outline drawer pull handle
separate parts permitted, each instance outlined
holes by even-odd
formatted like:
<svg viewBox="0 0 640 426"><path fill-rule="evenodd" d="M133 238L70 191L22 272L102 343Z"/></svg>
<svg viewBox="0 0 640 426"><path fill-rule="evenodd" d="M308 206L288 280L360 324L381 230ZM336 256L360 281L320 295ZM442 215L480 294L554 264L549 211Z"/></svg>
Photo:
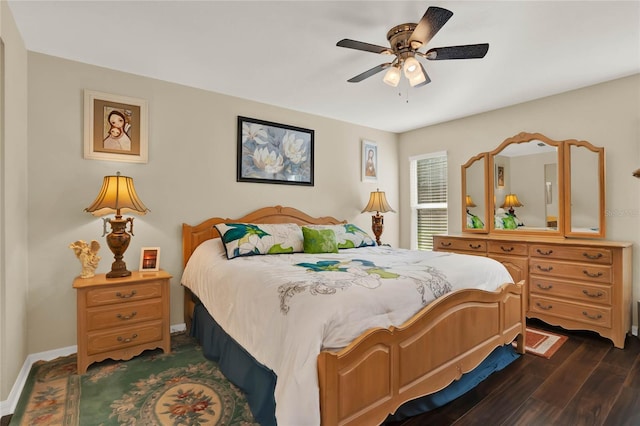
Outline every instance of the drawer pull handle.
<svg viewBox="0 0 640 426"><path fill-rule="evenodd" d="M115 316L119 319L124 320L129 320L133 318L133 317L137 315L137 313L138 312L134 311L129 315L123 315L119 313Z"/></svg>
<svg viewBox="0 0 640 426"><path fill-rule="evenodd" d="M583 253L583 256L589 259L598 259L603 257L603 254L601 253L597 253L596 255L592 255L588 253L584 252L586 253Z"/></svg>
<svg viewBox="0 0 640 426"><path fill-rule="evenodd" d="M449 247L453 244L450 242L441 242L441 246L445 247Z"/></svg>
<svg viewBox="0 0 640 426"><path fill-rule="evenodd" d="M590 315L585 311L583 311L582 314L588 318L592 320L598 320L602 318L602 315L600 314L594 315Z"/></svg>
<svg viewBox="0 0 640 426"><path fill-rule="evenodd" d="M541 249L536 249L536 252L540 254L541 255L547 256L553 253L553 250L542 251Z"/></svg>
<svg viewBox="0 0 640 426"><path fill-rule="evenodd" d="M505 252L510 252L514 250L514 247L508 247L500 246L501 250Z"/></svg>
<svg viewBox="0 0 640 426"><path fill-rule="evenodd" d="M604 274L602 272L592 273L586 270L583 270L583 273L589 277L596 278L600 277Z"/></svg>
<svg viewBox="0 0 640 426"><path fill-rule="evenodd" d="M469 247L472 249L478 249L482 247L482 245L480 244L477 245L469 244Z"/></svg>
<svg viewBox="0 0 640 426"><path fill-rule="evenodd" d="M536 305L540 308L544 310L548 310L552 309L552 305L542 305L540 302L536 302Z"/></svg>
<svg viewBox="0 0 640 426"><path fill-rule="evenodd" d="M550 266L546 268L539 265L536 265L536 268L541 271L545 272L549 272L553 270L553 268L554 267Z"/></svg>
<svg viewBox="0 0 640 426"><path fill-rule="evenodd" d="M604 293L599 291L596 293L591 293L587 290L583 290L582 293L589 297L596 298L602 297L604 294Z"/></svg>
<svg viewBox="0 0 640 426"><path fill-rule="evenodd" d="M117 340L120 342L128 343L137 338L139 336L136 334L134 334L130 337L132 338L124 338L120 336L117 337Z"/></svg>
<svg viewBox="0 0 640 426"><path fill-rule="evenodd" d="M137 294L137 292L136 290L132 290L129 294L122 294L121 292L117 292L116 295L118 297L125 299L130 298Z"/></svg>
<svg viewBox="0 0 640 426"><path fill-rule="evenodd" d="M537 283L537 287L543 290L549 290L553 288L553 285L550 284L546 286L539 283Z"/></svg>

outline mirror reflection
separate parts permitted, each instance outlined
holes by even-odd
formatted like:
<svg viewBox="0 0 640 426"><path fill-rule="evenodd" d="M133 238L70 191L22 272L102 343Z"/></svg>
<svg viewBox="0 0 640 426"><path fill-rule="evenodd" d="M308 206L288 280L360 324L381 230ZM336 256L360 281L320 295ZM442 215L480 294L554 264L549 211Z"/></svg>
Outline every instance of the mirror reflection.
<svg viewBox="0 0 640 426"><path fill-rule="evenodd" d="M487 231L486 208L486 192L485 188L486 176L486 155L481 155L472 159L462 167L463 179L465 183L465 187L463 203L466 212L463 225L463 229L479 231Z"/></svg>
<svg viewBox="0 0 640 426"><path fill-rule="evenodd" d="M603 199L600 177L594 170L600 170L599 163L601 157L597 148L584 145L569 144L570 165L570 179L571 201L569 208L570 224L571 224L570 233L598 234L602 233L599 213L601 209L600 204Z"/></svg>
<svg viewBox="0 0 640 426"><path fill-rule="evenodd" d="M541 140L535 139L527 142L510 144L493 156L494 172L494 195L495 229L515 230L558 231L558 209L559 199L557 166L558 162L558 148Z"/></svg>

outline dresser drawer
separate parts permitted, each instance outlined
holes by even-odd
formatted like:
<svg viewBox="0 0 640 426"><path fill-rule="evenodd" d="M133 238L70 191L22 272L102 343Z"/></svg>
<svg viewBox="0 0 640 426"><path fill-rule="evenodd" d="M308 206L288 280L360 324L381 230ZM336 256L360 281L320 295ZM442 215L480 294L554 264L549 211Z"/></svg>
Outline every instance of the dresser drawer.
<svg viewBox="0 0 640 426"><path fill-rule="evenodd" d="M602 248L578 247L567 247L555 245L546 245L534 244L529 247L529 255L532 257L540 257L550 259L560 259L602 264L612 264L612 252L610 249Z"/></svg>
<svg viewBox="0 0 640 426"><path fill-rule="evenodd" d="M544 296L575 299L580 301L596 303L601 303L606 305L610 305L612 300L611 287L606 285L592 285L569 282L551 278L532 277L530 281L530 292Z"/></svg>
<svg viewBox="0 0 640 426"><path fill-rule="evenodd" d="M162 299L157 298L137 302L123 303L116 305L110 305L87 309L87 331L109 328L114 328L162 318L163 310Z"/></svg>
<svg viewBox="0 0 640 426"><path fill-rule="evenodd" d="M480 240L462 239L437 237L434 237L434 249L437 250L458 251L471 252L477 252L485 255L487 246L486 241Z"/></svg>
<svg viewBox="0 0 640 426"><path fill-rule="evenodd" d="M121 303L125 301L133 301L151 298L158 298L162 296L162 281L150 281L148 282L102 288L91 289L86 292L86 303L87 307L104 305L116 303Z"/></svg>
<svg viewBox="0 0 640 426"><path fill-rule="evenodd" d="M488 241L488 252L493 253L499 254L514 255L519 255L526 256L528 253L528 247L526 243L521 243L505 241Z"/></svg>
<svg viewBox="0 0 640 426"><path fill-rule="evenodd" d="M535 312L593 325L610 328L611 326L612 309L610 307L573 303L567 301L542 297L535 295L530 296L529 310Z"/></svg>
<svg viewBox="0 0 640 426"><path fill-rule="evenodd" d="M547 260L535 258L531 258L529 263L530 267L530 274L534 274L538 275L563 277L581 281L583 280L593 282L610 284L612 281L612 269L610 266L556 261Z"/></svg>
<svg viewBox="0 0 640 426"><path fill-rule="evenodd" d="M162 320L159 320L148 323L108 330L89 333L87 344L87 354L92 355L156 341L161 341L163 338L163 331L165 327Z"/></svg>

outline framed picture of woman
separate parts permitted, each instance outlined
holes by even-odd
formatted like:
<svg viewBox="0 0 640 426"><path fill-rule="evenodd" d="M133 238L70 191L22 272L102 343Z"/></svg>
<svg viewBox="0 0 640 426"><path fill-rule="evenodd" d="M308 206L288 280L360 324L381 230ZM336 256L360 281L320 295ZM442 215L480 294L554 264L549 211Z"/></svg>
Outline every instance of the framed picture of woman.
<svg viewBox="0 0 640 426"><path fill-rule="evenodd" d="M377 143L370 141L366 140L362 140L362 182L377 182L378 178L378 162Z"/></svg>
<svg viewBox="0 0 640 426"><path fill-rule="evenodd" d="M135 98L108 94L89 90L84 90L84 159L92 159L139 163L148 163L148 122L147 101Z"/></svg>

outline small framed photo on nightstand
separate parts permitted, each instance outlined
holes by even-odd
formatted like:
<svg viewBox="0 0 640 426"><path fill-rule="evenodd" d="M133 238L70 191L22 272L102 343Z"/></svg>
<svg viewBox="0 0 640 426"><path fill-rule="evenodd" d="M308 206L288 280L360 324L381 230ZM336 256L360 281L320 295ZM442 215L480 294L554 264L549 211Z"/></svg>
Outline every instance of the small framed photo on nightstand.
<svg viewBox="0 0 640 426"><path fill-rule="evenodd" d="M143 272L146 271L159 271L160 255L160 247L141 247L140 264L139 271Z"/></svg>

